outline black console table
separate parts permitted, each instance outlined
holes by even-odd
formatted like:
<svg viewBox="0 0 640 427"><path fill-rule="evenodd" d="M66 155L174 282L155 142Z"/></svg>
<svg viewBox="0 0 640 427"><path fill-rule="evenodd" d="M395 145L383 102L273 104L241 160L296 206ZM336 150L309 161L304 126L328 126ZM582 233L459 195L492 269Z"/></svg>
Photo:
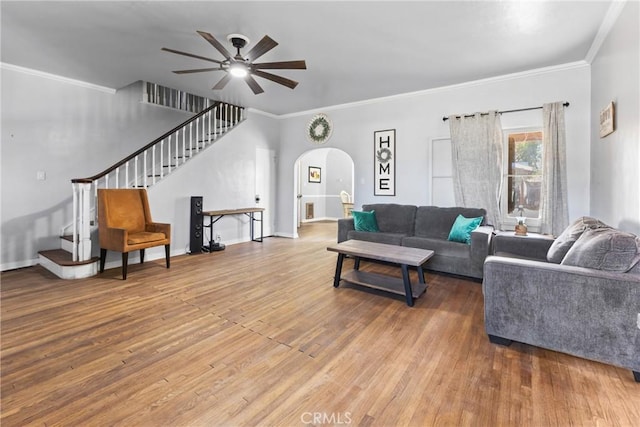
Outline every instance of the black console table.
<svg viewBox="0 0 640 427"><path fill-rule="evenodd" d="M203 211L201 215L209 217L209 224L202 225L206 228L208 228L213 241L213 224L214 224L223 217L227 215L247 215L250 219L250 236L252 241L257 242L263 242L263 216L264 208L242 208L240 209L232 209L209 211ZM256 237L254 226L255 222L260 222L260 233L259 237ZM259 218L256 217L255 213L259 213Z"/></svg>

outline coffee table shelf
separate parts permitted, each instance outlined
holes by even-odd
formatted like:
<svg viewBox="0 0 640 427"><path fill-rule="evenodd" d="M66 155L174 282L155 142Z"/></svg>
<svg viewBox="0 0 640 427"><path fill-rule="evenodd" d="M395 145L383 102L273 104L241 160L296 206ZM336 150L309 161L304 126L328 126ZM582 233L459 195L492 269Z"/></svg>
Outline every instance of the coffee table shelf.
<svg viewBox="0 0 640 427"><path fill-rule="evenodd" d="M371 272L367 272L356 270L351 270L341 275L341 280L346 282L368 287L389 292L400 295L405 295L404 281L402 279ZM425 283L411 283L413 298L417 298L426 291L427 287Z"/></svg>
<svg viewBox="0 0 640 427"><path fill-rule="evenodd" d="M428 250L356 240L348 240L327 247L328 251L338 252L334 281L334 287L338 287L341 280L352 283L397 294L404 295L408 306L413 306L414 300L427 290L422 266L434 255L434 251ZM378 261L383 261L399 265L402 270L402 279L376 273L359 271L360 259L366 259ZM355 258L354 269L342 275L342 267L345 256L351 256ZM408 268L410 266L417 267L419 283L411 284Z"/></svg>

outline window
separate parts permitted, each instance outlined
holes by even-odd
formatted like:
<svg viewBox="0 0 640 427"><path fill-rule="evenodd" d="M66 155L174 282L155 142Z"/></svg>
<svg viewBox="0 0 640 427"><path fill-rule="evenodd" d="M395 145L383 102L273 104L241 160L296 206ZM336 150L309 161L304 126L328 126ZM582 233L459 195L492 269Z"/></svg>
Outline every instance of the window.
<svg viewBox="0 0 640 427"><path fill-rule="evenodd" d="M540 208L542 175L543 131L539 128L534 129L505 130L506 160L504 181L502 206L504 224L515 224L517 217L525 217L527 226L535 228L539 227L540 221Z"/></svg>

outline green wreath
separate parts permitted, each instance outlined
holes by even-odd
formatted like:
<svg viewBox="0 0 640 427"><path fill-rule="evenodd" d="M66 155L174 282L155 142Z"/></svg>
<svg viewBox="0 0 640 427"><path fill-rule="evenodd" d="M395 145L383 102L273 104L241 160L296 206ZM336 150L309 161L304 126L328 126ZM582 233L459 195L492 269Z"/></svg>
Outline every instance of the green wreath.
<svg viewBox="0 0 640 427"><path fill-rule="evenodd" d="M329 137L331 133L331 125L327 119L326 115L318 115L308 124L308 136L312 142L319 143L325 142Z"/></svg>
<svg viewBox="0 0 640 427"><path fill-rule="evenodd" d="M381 148L383 149L378 150L376 155L378 162L382 163L386 163L390 161L392 157L392 153L390 149L386 148Z"/></svg>

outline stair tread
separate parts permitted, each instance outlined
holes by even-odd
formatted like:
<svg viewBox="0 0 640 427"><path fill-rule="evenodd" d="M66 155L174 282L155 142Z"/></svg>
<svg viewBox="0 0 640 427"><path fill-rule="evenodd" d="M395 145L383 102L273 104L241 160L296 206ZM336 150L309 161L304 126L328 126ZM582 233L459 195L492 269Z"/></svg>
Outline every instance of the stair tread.
<svg viewBox="0 0 640 427"><path fill-rule="evenodd" d="M52 250L47 250L39 251L38 253L43 256L55 263L62 266L69 266L84 265L93 263L98 261L99 257L95 256L86 261L73 261L71 253L63 249L54 249Z"/></svg>

